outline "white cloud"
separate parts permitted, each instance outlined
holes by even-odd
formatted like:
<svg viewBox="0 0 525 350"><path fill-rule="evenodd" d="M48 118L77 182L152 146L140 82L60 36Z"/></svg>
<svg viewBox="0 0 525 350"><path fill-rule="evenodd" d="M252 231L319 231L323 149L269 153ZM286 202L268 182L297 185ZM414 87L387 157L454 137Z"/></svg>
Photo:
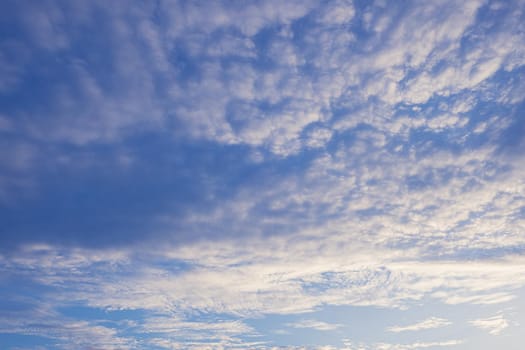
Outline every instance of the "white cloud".
<svg viewBox="0 0 525 350"><path fill-rule="evenodd" d="M421 342L410 344L392 344L384 343L378 344L374 349L381 350L399 350L420 349L424 348L445 347L449 347L459 345L464 342L460 340L448 340L450 341L426 342Z"/></svg>
<svg viewBox="0 0 525 350"><path fill-rule="evenodd" d="M415 250L397 251L364 245L343 235L335 236L323 236L323 244L319 246L319 236L314 232L299 235L259 239L196 243L151 251L142 251L138 260L131 251L103 252L77 250L73 253L48 246L32 247L15 257L3 256L0 262L3 272L15 273L48 287L45 295L47 302L53 305L66 304L79 299L86 306L112 310L135 309L147 312L141 319L140 331L165 335L156 338L180 345L189 340L197 347L207 343L234 348L235 343L242 348L243 340L257 335L255 331L238 319L267 314L287 314L313 311L324 305L369 305L389 307L402 307L425 297L448 303L490 303L496 298L512 298L514 293L525 284L523 276L524 261L521 257L476 261L423 261ZM392 327L390 331L396 332L432 329L450 324L446 319L431 318L413 325ZM312 319L304 319L286 326L297 328L308 328L326 331L338 329L341 325ZM475 326L496 332L505 327L505 319L497 317L471 322ZM415 349L453 343L418 343L410 345L378 345L377 349ZM211 315L228 314L230 319L189 320L197 311ZM25 328L6 323L4 327L12 332L26 334ZM58 316L45 317L63 322Z"/></svg>
<svg viewBox="0 0 525 350"><path fill-rule="evenodd" d="M448 340L444 341L424 342L417 342L406 344L380 343L369 344L363 343L355 343L348 339L344 339L343 342L346 345L340 350L398 350L421 349L427 348L446 347L453 347L460 344L465 343L461 340Z"/></svg>
<svg viewBox="0 0 525 350"><path fill-rule="evenodd" d="M316 236L302 236L233 242L200 243L167 250L156 250L155 259L165 265L176 265L182 262L188 267L181 270L127 263L132 256L123 253L97 257L88 252L77 252L77 257L53 250L40 250L23 259L4 259L3 267L13 271L28 271L28 276L45 285L65 288L59 300L85 300L89 306L114 309L144 309L163 313L177 310L183 314L192 310L248 316L269 313L290 314L310 311L322 305L369 305L397 307L426 296L449 303L463 302L477 303L492 302L481 298L493 296L512 298L513 292L525 284L522 274L523 261L518 258L500 261L470 262L426 262L419 260L407 261L409 252L379 251L342 236L325 237L323 246L318 246ZM431 320L417 327L436 326L439 320ZM458 297L466 298L461 302Z"/></svg>
<svg viewBox="0 0 525 350"><path fill-rule="evenodd" d="M452 324L451 322L445 319L441 318L432 317L423 321L413 324L405 326L393 326L386 329L391 332L395 332L416 331L430 329L443 327Z"/></svg>
<svg viewBox="0 0 525 350"><path fill-rule="evenodd" d="M291 323L287 323L286 326L293 328L305 328L312 329L320 331L330 331L338 329L339 328L343 326L341 324L337 324L329 323L321 321L308 319L304 319L297 322Z"/></svg>
<svg viewBox="0 0 525 350"><path fill-rule="evenodd" d="M95 9L113 20L112 25L99 35L111 48L110 65L116 68L101 76L98 65L88 61L72 62L67 85L74 88L63 89L64 82L58 76L49 81L48 89L52 96L44 113L57 117L47 125L24 118L27 131L40 139L55 141L64 140L82 145L93 142L112 142L147 127L153 130L170 129L174 118L178 129L169 131L229 144L244 144L265 149L282 156L294 155L304 147L312 147L311 142L301 144L300 136L313 122L326 122L348 127L364 122L380 129L391 123L391 115L379 111L381 102L393 110L398 103L424 103L434 96L451 96L466 90L475 93L487 88L482 86L500 68L511 70L523 65L517 48L522 47L523 35L515 30L519 15L517 10L507 15L509 23L488 31L473 34L477 10L485 3L480 1L458 2L452 1L412 4L403 12L394 3L367 7L363 20L369 21L373 35L367 38L358 38L350 25L358 15L351 1L334 1L318 3L311 1L265 1L245 3L242 7L219 3L207 4L208 10L203 12L197 4L172 3L168 6L160 4L161 21L153 21L149 15L156 9L152 6L107 6L100 3L69 6L75 21L68 23L61 7L37 8L27 15L38 20L24 22L30 33L39 36L38 42L52 50L68 50L76 39L67 24L91 25L89 13ZM380 115L355 116L351 112L344 118L332 119L338 106L364 104ZM461 126L466 119L452 115L447 119L433 118L428 125L438 133L444 128ZM241 101L252 108L242 123L236 123L229 107ZM264 28L281 28L270 33L264 47L253 37ZM18 79L17 68L8 63L1 66L13 73L5 74L9 81ZM312 22L299 32L290 25L299 20ZM277 63L276 67L262 68L258 62L267 60ZM479 34L484 40L474 42L465 40ZM232 64L222 65L224 59L230 60ZM107 86L119 86L118 91ZM519 88L511 94L519 95Z"/></svg>
<svg viewBox="0 0 525 350"><path fill-rule="evenodd" d="M328 129L321 128L317 128L310 131L308 135L306 141L306 143L308 147L317 148L322 147L331 139L332 135L332 131Z"/></svg>
<svg viewBox="0 0 525 350"><path fill-rule="evenodd" d="M509 327L509 323L507 319L505 319L503 315L500 314L489 318L473 320L469 322L473 326L486 331L492 335L500 335L505 329Z"/></svg>
<svg viewBox="0 0 525 350"><path fill-rule="evenodd" d="M428 121L427 126L435 131L439 131L451 127L460 128L466 125L468 121L467 117L462 119L455 115L441 115L436 117L435 117Z"/></svg>
<svg viewBox="0 0 525 350"><path fill-rule="evenodd" d="M190 32L197 32L202 31L206 33L212 32L218 29L230 27L237 29L244 35L249 36L253 36L266 27L277 24L289 24L294 20L302 17L308 13L313 7L313 1L289 1L284 3L279 1L270 0L262 2L252 1L238 7L232 6L218 2L211 4L207 4L207 11L202 11L201 7L198 3L186 4L179 3L175 4L163 4L163 9L169 20L169 25L168 32L172 35L178 36Z"/></svg>
<svg viewBox="0 0 525 350"><path fill-rule="evenodd" d="M324 24L331 25L339 25L344 24L349 22L353 19L355 14L355 10L353 6L352 1L348 0L339 0L337 1L333 1L327 2L321 10L319 14L318 21Z"/></svg>
<svg viewBox="0 0 525 350"><path fill-rule="evenodd" d="M94 347L112 350L121 349L123 350L136 348L136 341L132 339L121 336L116 329L104 325L104 322L94 321L90 322L76 320L64 317L51 310L49 304L43 307L39 307L26 311L19 311L15 313L6 311L0 318L0 332L4 334L19 334L47 338L53 341L55 347L63 350Z"/></svg>
<svg viewBox="0 0 525 350"><path fill-rule="evenodd" d="M49 100L41 114L54 118L33 118L34 109L0 118L1 132L21 131L43 143L72 142L82 147L91 142L111 143L143 129L158 130L219 143L248 145L254 161L263 163L267 154L285 157L315 148L315 156L300 172L275 174L255 188L241 185L221 202L174 219L169 209L159 214L159 221L169 228L176 221L178 234L205 236L202 232L220 232L224 238L213 242L204 240L142 251L139 259L130 249L107 250L67 249L46 245L25 247L18 254L0 256L1 271L20 275L55 290L48 297L58 305L74 299L93 307L148 310L143 329L153 333L181 333L194 340L193 347L242 347L240 338L255 331L241 321L191 322L186 318L193 312L224 313L233 318L310 312L324 305L369 305L399 308L426 297L448 304L497 304L511 301L525 284L521 251L525 241L522 209L525 205L525 167L497 153L503 132L511 123L506 111L524 97L521 81L496 82L492 77L503 69L510 72L523 66L523 32L518 30L523 11L510 11L499 26L474 22L482 1L441 1L412 4L402 11L393 2L369 7L362 16L349 1L313 2L265 1L230 8L216 1L205 12L195 3L173 3L158 10L162 18L152 22L151 9L93 5L112 22L98 37L111 49L108 74L101 75L97 65L80 59L64 63L64 75L48 80ZM46 51L66 50L76 41L59 6L48 10L38 8L24 16L31 42ZM0 200L7 202L13 188L30 186L32 166L40 160L42 150L27 141L10 143L1 153ZM16 66L4 46L0 52L0 91L16 91L27 62L23 60ZM450 322L436 317L410 325L389 327L391 333L444 327ZM470 322L474 326L498 335L509 325L502 315ZM73 323L69 333L76 334L83 327L106 337L117 336L113 330L89 323ZM377 349L408 349L458 345L458 341L406 345L382 344ZM333 330L341 325L306 319L288 327ZM85 27L93 26L87 7L71 13ZM488 117L470 113L488 102L501 114ZM161 347L184 348L181 338L151 340ZM366 23L366 39L352 32L361 19ZM449 97L450 101L424 105L433 98ZM418 138L418 133L432 133L440 137ZM256 36L266 29L264 46ZM24 334L27 326L10 328ZM481 144L468 141L487 137ZM294 26L298 19L307 25Z"/></svg>

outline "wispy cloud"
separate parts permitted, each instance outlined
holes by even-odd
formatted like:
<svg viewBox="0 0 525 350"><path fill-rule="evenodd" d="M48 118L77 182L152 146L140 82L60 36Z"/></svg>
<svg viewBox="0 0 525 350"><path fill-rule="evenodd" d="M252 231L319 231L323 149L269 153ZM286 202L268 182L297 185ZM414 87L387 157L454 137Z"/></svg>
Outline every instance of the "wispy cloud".
<svg viewBox="0 0 525 350"><path fill-rule="evenodd" d="M448 347L454 347L462 344L465 342L462 340L448 340L433 342L417 342L406 344L380 343L371 344L352 342L349 338L344 340L345 347L341 349L350 350L398 350L421 349L427 348Z"/></svg>
<svg viewBox="0 0 525 350"><path fill-rule="evenodd" d="M297 322L289 323L286 324L287 327L296 328L305 328L317 330L322 331L330 331L335 330L343 326L340 324L329 323L321 321L309 319L305 319Z"/></svg>
<svg viewBox="0 0 525 350"><path fill-rule="evenodd" d="M409 344L394 344L382 343L378 344L374 349L381 350L399 350L420 349L424 348L445 347L451 347L462 344L464 342L461 340L447 340L449 341L427 342L420 342Z"/></svg>
<svg viewBox="0 0 525 350"><path fill-rule="evenodd" d="M376 260L364 246L358 248L353 241L344 246L340 238L325 242L325 247L320 249L307 237L296 237L248 241L242 244L198 244L166 250L156 250L149 263L127 263L135 258L127 252L104 254L78 251L71 257L66 251L38 250L38 256L10 258L4 257L3 268L30 277L41 284L62 289L58 300L86 300L88 306L115 309L142 309L166 313L174 309L184 313L194 309L245 316L268 313L286 314L310 311L323 304L342 305L371 305L395 307L426 296L452 304L505 302L513 298L512 292L525 283L522 276L523 262L520 258L504 261L464 262L430 262L418 261L399 263L398 252L383 250L381 260ZM444 325L447 321L440 319L430 319L407 328L420 328ZM311 256L317 257L313 263Z"/></svg>
<svg viewBox="0 0 525 350"><path fill-rule="evenodd" d="M509 327L509 322L502 314L491 317L482 319L478 319L469 321L470 324L478 328L486 331L492 335L500 335L505 329Z"/></svg>
<svg viewBox="0 0 525 350"><path fill-rule="evenodd" d="M416 331L430 329L443 327L453 324L446 319L434 317L432 317L422 321L414 324L403 326L393 326L386 329L389 331L399 333L397 332Z"/></svg>
<svg viewBox="0 0 525 350"><path fill-rule="evenodd" d="M0 332L4 334L13 334L48 338L58 344L59 348L64 350L91 347L103 348L109 350L118 349L131 349L137 346L137 340L120 336L118 328L121 330L123 327L116 324L109 326L107 321L102 320L87 322L64 317L47 306L28 309L24 312L19 312L15 313L7 311L0 319Z"/></svg>

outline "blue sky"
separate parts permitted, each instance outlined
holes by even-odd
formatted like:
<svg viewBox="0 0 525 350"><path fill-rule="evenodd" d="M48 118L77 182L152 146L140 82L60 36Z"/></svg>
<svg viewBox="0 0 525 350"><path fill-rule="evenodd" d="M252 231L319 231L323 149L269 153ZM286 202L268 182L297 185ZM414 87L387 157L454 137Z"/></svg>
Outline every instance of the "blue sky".
<svg viewBox="0 0 525 350"><path fill-rule="evenodd" d="M525 1L310 1L8 1L0 4L0 344L2 349L216 349L303 350L522 349L525 315Z"/></svg>

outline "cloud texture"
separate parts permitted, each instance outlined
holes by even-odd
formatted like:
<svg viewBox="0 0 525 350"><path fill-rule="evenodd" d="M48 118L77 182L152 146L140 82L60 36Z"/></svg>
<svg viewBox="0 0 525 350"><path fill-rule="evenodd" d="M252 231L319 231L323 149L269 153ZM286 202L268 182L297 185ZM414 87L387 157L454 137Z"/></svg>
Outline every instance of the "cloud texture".
<svg viewBox="0 0 525 350"><path fill-rule="evenodd" d="M0 343L10 349L30 348L57 349L355 349L490 348L503 333L511 350L523 323L525 276L525 112L525 3L521 1L296 1L222 1L92 2L52 1L6 1L0 5L0 292Z"/></svg>

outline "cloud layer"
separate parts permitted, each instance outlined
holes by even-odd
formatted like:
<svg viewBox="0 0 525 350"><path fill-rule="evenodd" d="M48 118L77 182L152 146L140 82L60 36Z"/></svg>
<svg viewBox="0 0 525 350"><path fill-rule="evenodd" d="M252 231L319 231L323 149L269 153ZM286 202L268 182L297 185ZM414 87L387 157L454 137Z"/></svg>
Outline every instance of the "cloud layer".
<svg viewBox="0 0 525 350"><path fill-rule="evenodd" d="M0 216L0 297L0 340L10 348L193 349L372 349L469 348L479 338L484 347L504 332L510 340L516 339L525 283L525 193L524 140L525 5L524 1L441 0L429 2L289 1L173 1L104 3L106 2L51 1L5 2L0 7ZM392 320L364 316L383 309ZM362 322L368 331L356 332Z"/></svg>

